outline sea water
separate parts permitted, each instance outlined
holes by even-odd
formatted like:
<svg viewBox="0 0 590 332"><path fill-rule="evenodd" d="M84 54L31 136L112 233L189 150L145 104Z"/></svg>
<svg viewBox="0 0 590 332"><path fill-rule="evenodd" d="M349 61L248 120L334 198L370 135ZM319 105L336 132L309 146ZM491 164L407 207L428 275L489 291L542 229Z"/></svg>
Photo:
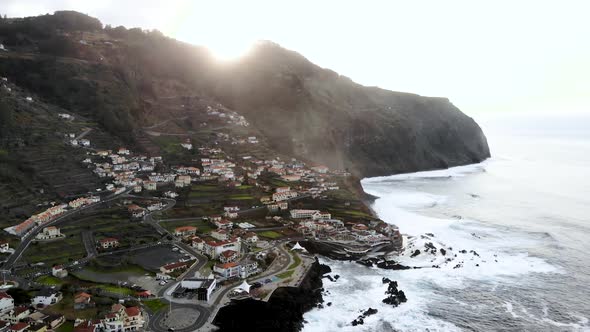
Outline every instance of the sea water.
<svg viewBox="0 0 590 332"><path fill-rule="evenodd" d="M396 271L370 268L355 263L320 259L341 277L335 283L324 278L324 307L306 313L304 331L590 331L590 116L534 116L526 115L479 119L490 144L493 157L479 164L442 170L364 179L362 185L366 192L378 197L372 207L384 221L397 225L405 236L405 251L396 259L405 265L422 268ZM398 281L399 288L405 292L408 301L395 308L382 302L387 285L381 282L383 276ZM378 309L378 313L365 319L364 325L352 326L351 322L369 307ZM444 257L439 250L434 254L424 252L425 243L432 243L437 249L444 248L448 251ZM414 252L421 249L419 256L411 257Z"/></svg>

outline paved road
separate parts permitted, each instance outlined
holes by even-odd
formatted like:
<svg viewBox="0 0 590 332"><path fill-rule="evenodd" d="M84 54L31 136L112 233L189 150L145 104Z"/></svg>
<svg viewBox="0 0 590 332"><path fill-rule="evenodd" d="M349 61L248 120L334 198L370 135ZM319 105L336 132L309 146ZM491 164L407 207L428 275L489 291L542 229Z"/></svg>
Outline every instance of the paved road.
<svg viewBox="0 0 590 332"><path fill-rule="evenodd" d="M108 196L104 199L98 202L73 210L69 211L65 213L61 216L49 222L36 227L21 239L21 242L14 252L5 262L3 266L4 269L12 269L17 260L21 257L23 253L28 247L30 243L41 230L46 227L56 225L81 212L98 206L105 203L118 199L122 195L127 194L133 189L131 188L118 195L112 194Z"/></svg>
<svg viewBox="0 0 590 332"><path fill-rule="evenodd" d="M75 138L75 140L79 140L86 136L86 135L92 131L92 128L87 128L87 129Z"/></svg>
<svg viewBox="0 0 590 332"><path fill-rule="evenodd" d="M175 329L179 332L183 332L196 331L206 323L211 313L208 308L197 303L191 304L181 304L175 303L171 298L173 310L179 308L187 308L199 312L199 316L195 322L189 327L182 329ZM172 243L193 256L198 260L178 280L194 277L195 273L201 269L208 261L208 259L190 246L179 241L173 241ZM149 318L148 331L168 331L168 328L164 326L163 320L167 317L169 311L162 310ZM143 221L151 226L162 236L171 234L155 220L153 218L153 213L149 213L144 217ZM163 296L174 286L178 284L175 282L169 282L166 286L159 290L157 296L163 300L170 303L170 301ZM168 210L174 206L176 201L172 199L153 197L151 198L166 202L166 206L159 212ZM132 195L127 195L130 197L137 197Z"/></svg>
<svg viewBox="0 0 590 332"><path fill-rule="evenodd" d="M83 242L87 253L87 257L90 258L94 257L98 255L95 239L92 231L84 231L81 233Z"/></svg>

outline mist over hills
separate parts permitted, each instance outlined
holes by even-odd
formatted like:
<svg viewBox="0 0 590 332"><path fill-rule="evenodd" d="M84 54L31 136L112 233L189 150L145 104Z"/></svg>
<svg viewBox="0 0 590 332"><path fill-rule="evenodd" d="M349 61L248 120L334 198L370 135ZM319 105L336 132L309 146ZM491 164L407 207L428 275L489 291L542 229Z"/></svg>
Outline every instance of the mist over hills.
<svg viewBox="0 0 590 332"><path fill-rule="evenodd" d="M259 42L246 57L230 63L220 63L213 58L206 48L183 43L167 37L157 31L104 26L96 19L79 13L64 11L49 15L19 19L0 19L0 41L8 51L0 51L0 73L18 85L36 94L46 102L95 120L110 133L128 143L141 146L142 128L174 117L189 116L178 130L198 131L197 121L192 121L187 109L196 112L203 111L208 104L216 103L242 114L276 151L335 168L347 169L359 177L365 177L448 167L478 162L490 156L486 138L477 123L457 109L448 99L427 97L362 86L330 70L318 67L301 55L270 42ZM186 102L181 105L171 105L165 101L171 96L182 96ZM1 131L18 135L18 131L10 130L9 116Z"/></svg>

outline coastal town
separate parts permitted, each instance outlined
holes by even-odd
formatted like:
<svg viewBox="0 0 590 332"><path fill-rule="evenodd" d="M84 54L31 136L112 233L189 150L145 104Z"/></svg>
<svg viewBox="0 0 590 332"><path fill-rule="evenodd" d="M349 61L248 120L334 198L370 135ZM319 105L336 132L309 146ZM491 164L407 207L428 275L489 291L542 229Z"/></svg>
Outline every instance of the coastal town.
<svg viewBox="0 0 590 332"><path fill-rule="evenodd" d="M306 248L309 243L325 245L351 259L373 252L394 251L400 248L402 239L398 228L375 218L353 191L349 173L274 153L256 133L248 131L249 124L244 117L217 104L211 104L203 109L203 129L214 126L234 129L216 131L202 140L181 134L176 140L162 140L167 136L158 125L147 127L144 131L164 148L161 155L135 151L131 148L97 143L93 137L99 130L77 124L85 121L74 114L58 113L53 116L65 129L59 138L63 147L79 156L76 162L101 184L85 194L63 195L64 199L46 202L33 214L17 223L5 226L1 242L3 284L0 288L0 331L191 331L199 329L215 329L213 321L218 310L233 300L249 298L267 301L279 287L298 287L316 259ZM3 88L11 94L16 87L3 78ZM33 98L26 96L24 102L35 103Z"/></svg>

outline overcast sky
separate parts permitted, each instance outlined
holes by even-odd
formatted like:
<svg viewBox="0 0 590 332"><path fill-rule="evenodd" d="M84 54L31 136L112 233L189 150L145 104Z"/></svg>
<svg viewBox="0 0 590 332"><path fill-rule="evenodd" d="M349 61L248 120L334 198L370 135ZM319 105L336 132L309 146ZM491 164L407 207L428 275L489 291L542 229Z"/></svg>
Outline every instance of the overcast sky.
<svg viewBox="0 0 590 332"><path fill-rule="evenodd" d="M468 114L484 114L505 112L538 112L549 113L590 112L590 18L590 1L473 1L344 1L297 0L293 1L250 1L118 0L1 0L0 13L10 17L38 15L64 9L76 10L97 17L105 24L157 29L172 37L191 43L208 46L221 57L228 58L244 52L254 41L262 39L271 40L299 52L318 65L332 69L362 84L431 96L445 96Z"/></svg>

